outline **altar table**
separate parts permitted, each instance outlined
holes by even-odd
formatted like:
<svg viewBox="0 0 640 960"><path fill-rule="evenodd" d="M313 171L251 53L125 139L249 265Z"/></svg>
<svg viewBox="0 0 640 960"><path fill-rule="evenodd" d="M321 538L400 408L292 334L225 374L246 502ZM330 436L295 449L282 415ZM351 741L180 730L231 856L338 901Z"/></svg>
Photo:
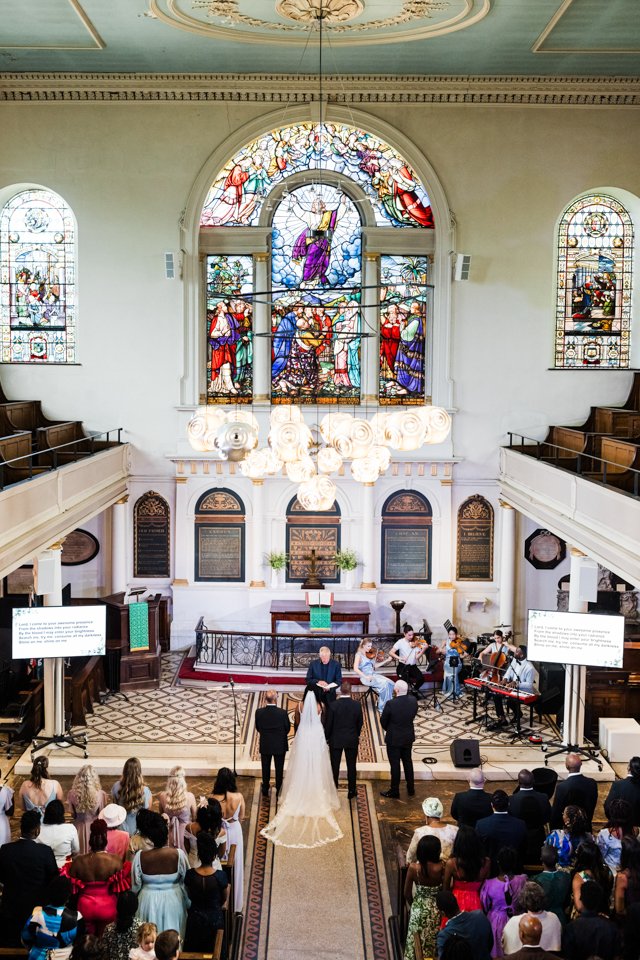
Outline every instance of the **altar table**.
<svg viewBox="0 0 640 960"><path fill-rule="evenodd" d="M331 618L333 622L362 623L363 627L363 633L367 634L369 630L370 607L368 602L356 601L334 601L331 611ZM277 621L309 622L310 617L310 610L306 603L300 600L286 600L282 601L272 601L270 609L271 619L271 633L277 633Z"/></svg>

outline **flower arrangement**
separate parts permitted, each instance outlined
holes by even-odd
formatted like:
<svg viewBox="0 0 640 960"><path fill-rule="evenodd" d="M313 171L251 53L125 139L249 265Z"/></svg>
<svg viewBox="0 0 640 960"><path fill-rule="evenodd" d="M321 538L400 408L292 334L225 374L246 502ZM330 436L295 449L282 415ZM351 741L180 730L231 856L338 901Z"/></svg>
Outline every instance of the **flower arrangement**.
<svg viewBox="0 0 640 960"><path fill-rule="evenodd" d="M333 558L335 564L340 571L350 571L355 570L358 565L358 558L356 552L350 549L338 550Z"/></svg>
<svg viewBox="0 0 640 960"><path fill-rule="evenodd" d="M272 569L277 571L285 569L289 561L288 555L284 552L272 551L266 555L266 562Z"/></svg>

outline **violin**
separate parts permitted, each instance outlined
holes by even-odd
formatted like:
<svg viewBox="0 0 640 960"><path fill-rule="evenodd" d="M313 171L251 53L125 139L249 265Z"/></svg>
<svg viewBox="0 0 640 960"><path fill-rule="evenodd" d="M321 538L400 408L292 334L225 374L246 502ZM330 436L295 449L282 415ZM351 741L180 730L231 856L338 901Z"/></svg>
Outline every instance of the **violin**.
<svg viewBox="0 0 640 960"><path fill-rule="evenodd" d="M455 651L461 657L469 651L468 641L459 637L455 640L450 642L449 646L451 651Z"/></svg>
<svg viewBox="0 0 640 960"><path fill-rule="evenodd" d="M379 648L371 647L365 654L366 658L374 661L380 664L386 657L385 651Z"/></svg>

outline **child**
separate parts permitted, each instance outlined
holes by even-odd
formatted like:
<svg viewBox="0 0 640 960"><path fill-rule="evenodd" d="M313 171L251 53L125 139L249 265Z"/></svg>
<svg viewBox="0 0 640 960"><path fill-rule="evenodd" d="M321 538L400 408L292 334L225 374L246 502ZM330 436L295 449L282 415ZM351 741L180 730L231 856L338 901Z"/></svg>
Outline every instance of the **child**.
<svg viewBox="0 0 640 960"><path fill-rule="evenodd" d="M154 923L144 922L139 926L137 934L138 947L131 949L129 954L130 960L155 960L155 945L157 934L157 928Z"/></svg>

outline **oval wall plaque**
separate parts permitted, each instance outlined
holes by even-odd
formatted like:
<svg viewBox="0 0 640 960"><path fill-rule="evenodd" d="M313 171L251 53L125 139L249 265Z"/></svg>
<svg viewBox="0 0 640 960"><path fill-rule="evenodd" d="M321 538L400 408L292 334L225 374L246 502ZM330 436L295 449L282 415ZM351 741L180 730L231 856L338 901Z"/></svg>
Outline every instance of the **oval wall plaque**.
<svg viewBox="0 0 640 960"><path fill-rule="evenodd" d="M77 529L68 534L63 543L61 561L62 565L69 566L86 564L95 558L99 552L100 548L99 542L95 536L89 532L81 529Z"/></svg>

